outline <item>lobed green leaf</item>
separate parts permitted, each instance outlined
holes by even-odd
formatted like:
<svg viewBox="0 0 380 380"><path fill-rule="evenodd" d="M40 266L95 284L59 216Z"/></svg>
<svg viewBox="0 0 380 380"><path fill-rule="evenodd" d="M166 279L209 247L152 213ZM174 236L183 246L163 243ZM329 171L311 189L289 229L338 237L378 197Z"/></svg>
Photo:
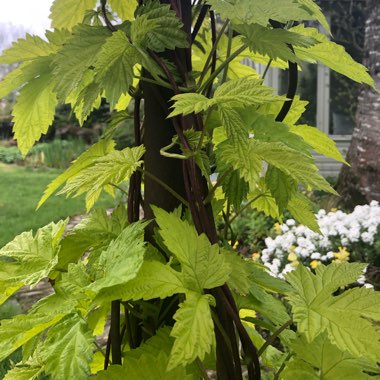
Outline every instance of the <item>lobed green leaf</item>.
<svg viewBox="0 0 380 380"><path fill-rule="evenodd" d="M170 355L170 359L168 365L168 370L171 370L178 366L184 366L191 363L197 358L203 360L206 353L210 352L214 337L214 330L213 321L211 316L210 303L214 302L210 295L201 295L193 293L187 295L186 300L180 304L180 306L174 316L176 322L171 332L171 336L175 337L175 341Z"/></svg>
<svg viewBox="0 0 380 380"><path fill-rule="evenodd" d="M368 373L376 374L380 374L380 370L377 366L364 358L356 357L346 351L342 351L336 346L330 342L326 333L322 333L310 343L305 338L301 336L291 343L291 347L296 354L296 358L289 362L286 366L282 374L284 380L296 379L302 376L308 376L301 378L313 379L335 380L340 378L350 380L372 380L374 377Z"/></svg>
<svg viewBox="0 0 380 380"><path fill-rule="evenodd" d="M0 58L0 64L9 64L21 62L25 62L32 61L39 58L43 57L48 56L55 53L57 49L54 45L50 44L38 36L30 35L28 32L24 38L20 38L9 48L4 50Z"/></svg>
<svg viewBox="0 0 380 380"><path fill-rule="evenodd" d="M22 233L0 250L0 260L1 264L0 271L0 303L2 303L10 296L21 287L25 285L34 286L39 283L42 279L48 276L57 263L57 254L59 250L59 242L66 226L68 220L61 221L56 224L52 222L46 226L38 229L34 237L32 231Z"/></svg>
<svg viewBox="0 0 380 380"><path fill-rule="evenodd" d="M93 355L93 351L95 347L94 340L91 332L85 321L77 314L72 314L63 319L48 332L47 337L44 343L44 347L41 354L45 362L46 372L51 375L53 379L88 379L90 372L90 365Z"/></svg>
<svg viewBox="0 0 380 380"><path fill-rule="evenodd" d="M134 13L138 5L138 4L137 0L130 1L126 2L123 0L108 0L107 3L111 6L112 10L116 12L120 18L124 21L128 20L132 20L134 17Z"/></svg>
<svg viewBox="0 0 380 380"><path fill-rule="evenodd" d="M347 164L341 153L337 147L335 141L328 137L325 133L321 131L317 128L306 125L299 125L295 126L291 126L289 131L302 137L306 143L312 147L315 151L327 157L333 158L335 160Z"/></svg>
<svg viewBox="0 0 380 380"><path fill-rule="evenodd" d="M106 155L93 160L92 165L88 165L75 175L67 179L64 188L60 190L58 194L63 194L65 193L69 196L77 196L86 192L86 207L89 211L98 199L101 193L105 189L109 191L113 190L112 186L117 186L122 182L128 180L132 174L142 163L141 158L145 151L143 146L126 148L121 151L113 150Z"/></svg>
<svg viewBox="0 0 380 380"><path fill-rule="evenodd" d="M337 296L332 295L339 287L347 285L357 280L366 264L352 263L333 263L326 267L322 265L317 267L316 274L313 274L301 264L297 270L288 274L286 278L294 290L287 295L292 308L294 319L298 326L298 330L305 335L308 342L312 341L320 334L327 331L330 340L342 351L348 351L355 357L365 357L371 360L376 360L376 354L380 349L380 337L378 332L371 321L380 321L380 314L378 306L380 302L380 295L370 289L362 288L354 288L344 292Z"/></svg>
<svg viewBox="0 0 380 380"><path fill-rule="evenodd" d="M147 223L137 222L125 228L116 239L111 242L105 251L100 254L97 266L97 278L88 288L98 293L102 289L126 283L131 279L135 278L142 265L145 251L144 234L144 229Z"/></svg>
<svg viewBox="0 0 380 380"><path fill-rule="evenodd" d="M215 287L223 285L227 280L231 270L230 266L226 263L223 256L219 254L219 248L217 244L211 245L205 234L198 236L194 226L191 226L187 221L183 221L173 213L168 213L161 209L154 207L153 209L159 229L159 233L167 249L177 258L181 265L185 283L187 288L201 293L205 289L211 289Z"/></svg>
<svg viewBox="0 0 380 380"><path fill-rule="evenodd" d="M148 300L158 298L164 299L178 293L185 293L188 291L185 287L181 273L176 271L169 266L155 261L145 261L142 265L135 278L120 286L115 286L108 289L102 289L94 302L104 302L117 299L128 300L140 300L138 299Z"/></svg>
<svg viewBox="0 0 380 380"><path fill-rule="evenodd" d="M55 324L63 318L64 314L49 315L41 314L31 314L29 315L18 315L8 320L2 320L0 328L0 359L1 361L8 357L13 352L26 343L31 339L48 328Z"/></svg>
<svg viewBox="0 0 380 380"><path fill-rule="evenodd" d="M37 209L52 195L56 192L58 188L71 179L77 176L82 171L86 168L94 164L97 159L106 155L114 150L115 142L109 139L105 139L99 141L91 147L85 152L81 154L65 172L60 175L49 184L46 189L41 199L38 204Z"/></svg>
<svg viewBox="0 0 380 380"><path fill-rule="evenodd" d="M55 113L55 109L58 103L57 97L54 91L54 84L51 73L48 71L37 78L30 81L26 86L21 89L15 105L12 112L14 124L13 129L14 133L14 137L18 142L18 146L24 157L35 143L40 139L42 134L46 134L50 126L53 122Z"/></svg>
<svg viewBox="0 0 380 380"><path fill-rule="evenodd" d="M78 86L83 87L82 81L87 82L88 78L83 76L94 65L101 50L107 39L111 36L111 32L106 27L100 26L81 25L75 27L70 37L64 44L57 54L54 60L54 74L55 90L62 102L68 101L73 104L77 103L77 99L73 99L73 95L67 100L71 93L77 91Z"/></svg>
<svg viewBox="0 0 380 380"><path fill-rule="evenodd" d="M64 28L70 30L79 23L83 21L87 10L94 8L97 2L96 0L83 0L79 1L75 0L54 0L53 4L51 7L51 13L49 17L52 19L52 27L59 29Z"/></svg>
<svg viewBox="0 0 380 380"><path fill-rule="evenodd" d="M286 24L288 21L309 20L320 18L320 14L316 14L316 8L311 6L312 1L307 2L302 0L298 1L292 0L258 0L254 1L246 0L232 0L228 1L222 0L207 0L217 12L220 13L223 18L228 18L235 24L248 24L257 23L265 27L268 25L269 20L275 20Z"/></svg>
<svg viewBox="0 0 380 380"><path fill-rule="evenodd" d="M318 30L314 28L307 28L303 25L299 25L291 29L291 30L306 37L311 37L319 41L319 43L309 47L295 46L295 54L301 59L311 63L319 62L339 73L359 83L365 83L375 88L374 80L369 74L367 69L361 64L354 61L350 55L346 52L344 47L329 40L327 36L318 32Z"/></svg>
<svg viewBox="0 0 380 380"><path fill-rule="evenodd" d="M305 225L313 231L319 233L321 233L320 229L315 216L311 201L307 197L300 193L294 193L291 197L287 205L287 208L294 218L301 224Z"/></svg>
<svg viewBox="0 0 380 380"><path fill-rule="evenodd" d="M151 50L157 52L162 52L166 50L173 50L176 48L184 48L188 47L187 35L182 29L183 24L177 16L174 11L170 10L170 6L166 4L162 4L158 1L149 1L138 9L136 13L137 15L135 20L131 25L131 39L133 44L141 46L142 48Z"/></svg>
<svg viewBox="0 0 380 380"><path fill-rule="evenodd" d="M95 79L105 91L105 95L110 104L111 109L113 109L120 97L124 94L128 93L129 89L133 82L134 75L133 70L134 65L138 63L140 58L137 50L129 41L126 34L123 31L119 30L106 40L101 49L94 64L96 73Z"/></svg>
<svg viewBox="0 0 380 380"><path fill-rule="evenodd" d="M300 57L294 53L291 47L308 48L318 42L313 37L297 33L296 30L292 31L281 29L272 29L256 24L249 25L240 25L234 28L243 35L243 42L247 45L252 52L267 56L273 59L287 60L293 62L300 62Z"/></svg>

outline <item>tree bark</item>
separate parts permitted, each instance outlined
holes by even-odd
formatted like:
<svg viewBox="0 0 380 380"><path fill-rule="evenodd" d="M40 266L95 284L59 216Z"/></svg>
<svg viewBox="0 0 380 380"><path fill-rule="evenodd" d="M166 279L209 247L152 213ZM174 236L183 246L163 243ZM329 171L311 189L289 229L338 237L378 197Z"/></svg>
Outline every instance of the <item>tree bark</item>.
<svg viewBox="0 0 380 380"><path fill-rule="evenodd" d="M184 198L185 196L184 180L181 160L164 157L160 154L160 149L170 144L176 133L171 120L167 119L169 102L171 97L174 96L174 92L152 84L143 83L142 87L144 100L144 129L143 142L146 149L146 153L144 159L144 169L157 177ZM146 219L153 219L153 214L150 206L154 205L169 211L171 211L179 205L179 201L165 189L150 177L145 176L144 203L144 214ZM179 8L180 10L185 31L190 33L191 23L191 1L183 1ZM189 54L188 49L177 49L177 54L181 56L185 56ZM168 58L173 61L172 53L164 53L164 58ZM148 235L154 231L152 222L148 228ZM185 70L191 71L191 66L187 65ZM167 0L161 0L161 3L171 3Z"/></svg>
<svg viewBox="0 0 380 380"><path fill-rule="evenodd" d="M164 182L188 201L190 205L190 210L198 233L205 233L213 244L218 240L211 208L203 206L203 201L207 195L207 187L198 169L193 161L188 160L184 163L178 160L163 157L159 154L161 148L170 144L174 135L178 132L173 126L173 120L167 120L169 99L174 95L173 91L164 89L153 85L144 83L143 90L145 118L144 123L144 134L143 141L147 152L144 158L144 168ZM219 380L241 380L241 366L234 324L232 319L225 308L224 299L221 289L214 289L212 293L216 299L216 306L215 311L218 316L223 333L217 328L216 333L217 349L217 375ZM146 175L145 180L144 207L145 218L152 219L153 215L150 205L154 204L169 211L178 205L178 200ZM163 57L176 64L178 71L185 83L191 68L191 46L187 49L178 49L173 53L167 52ZM191 39L192 6L190 0L170 0L171 5L181 19L190 43ZM186 129L196 121L190 117L177 120L179 129ZM225 341L226 336L222 334L227 334L230 344L235 354L233 355ZM147 232L147 238L151 239L153 226L152 222ZM256 368L258 379L260 376L260 369ZM161 0L162 3L168 3L168 0Z"/></svg>
<svg viewBox="0 0 380 380"><path fill-rule="evenodd" d="M348 151L346 160L350 163L351 167L344 166L341 171L338 180L337 189L341 196L338 205L353 209L355 205L367 203L373 200L380 201L380 161L379 157L380 147L380 93L367 86L363 87L360 93L358 101L358 107L356 115L356 126L353 132L352 141ZM364 65L368 68L370 73L375 80L376 88L380 89L380 2L377 0L367 0L366 15L365 40L365 52Z"/></svg>
<svg viewBox="0 0 380 380"><path fill-rule="evenodd" d="M160 149L170 144L175 134L175 132L170 120L166 119L168 114L167 103L174 93L152 84L143 84L145 120L144 121L144 133L143 140L146 151L144 159L144 169L157 177L182 196L185 196L184 185L182 170L182 164L180 160L163 157L160 153ZM144 200L144 210L145 218L152 219L153 215L150 206L154 205L171 212L180 202L164 188L148 176L145 177Z"/></svg>

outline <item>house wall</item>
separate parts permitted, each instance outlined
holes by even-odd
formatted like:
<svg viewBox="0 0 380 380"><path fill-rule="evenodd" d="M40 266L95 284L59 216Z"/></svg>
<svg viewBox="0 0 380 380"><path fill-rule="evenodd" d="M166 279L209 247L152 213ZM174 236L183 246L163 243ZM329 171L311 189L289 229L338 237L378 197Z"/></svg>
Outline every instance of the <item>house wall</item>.
<svg viewBox="0 0 380 380"><path fill-rule="evenodd" d="M339 162L318 154L315 154L316 162L317 165L320 170L321 174L325 177L337 177L339 173L342 166L342 163ZM350 143L350 139L345 136L341 139L335 135L333 138L336 142L338 148L344 157L345 157L349 147Z"/></svg>

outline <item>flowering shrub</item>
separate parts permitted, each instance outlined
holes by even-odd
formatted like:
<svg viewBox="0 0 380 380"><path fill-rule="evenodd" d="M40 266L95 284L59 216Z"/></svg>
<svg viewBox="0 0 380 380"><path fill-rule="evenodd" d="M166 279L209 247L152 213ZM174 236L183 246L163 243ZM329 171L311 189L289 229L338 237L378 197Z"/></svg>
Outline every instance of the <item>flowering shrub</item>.
<svg viewBox="0 0 380 380"><path fill-rule="evenodd" d="M282 225L276 224L274 229L277 234L274 238L268 236L265 240L266 248L262 250L260 259L271 271L275 275L280 277L296 268L300 262L314 269L322 263L327 264L331 262L360 261L380 266L380 207L378 202L373 201L368 205L357 206L352 213L348 214L339 210L328 212L322 209L316 214L321 234L316 233L302 225L297 225L293 219L289 219ZM257 253L253 258L258 260Z"/></svg>

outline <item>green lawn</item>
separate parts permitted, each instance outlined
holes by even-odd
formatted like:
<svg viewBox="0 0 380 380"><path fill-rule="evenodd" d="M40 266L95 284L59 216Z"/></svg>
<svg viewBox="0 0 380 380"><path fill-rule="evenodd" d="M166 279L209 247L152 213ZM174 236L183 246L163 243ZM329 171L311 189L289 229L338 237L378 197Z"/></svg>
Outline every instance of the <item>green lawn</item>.
<svg viewBox="0 0 380 380"><path fill-rule="evenodd" d="M53 196L37 211L35 211L36 206L45 188L60 172L59 170L43 169L35 169L2 164L0 162L0 247L2 247L17 235L24 231L35 230L47 224L51 221L56 221L66 217L85 213L85 207L83 198L67 199L63 196ZM108 196L103 196L101 201L97 203L96 207L112 207L114 203L113 199Z"/></svg>

